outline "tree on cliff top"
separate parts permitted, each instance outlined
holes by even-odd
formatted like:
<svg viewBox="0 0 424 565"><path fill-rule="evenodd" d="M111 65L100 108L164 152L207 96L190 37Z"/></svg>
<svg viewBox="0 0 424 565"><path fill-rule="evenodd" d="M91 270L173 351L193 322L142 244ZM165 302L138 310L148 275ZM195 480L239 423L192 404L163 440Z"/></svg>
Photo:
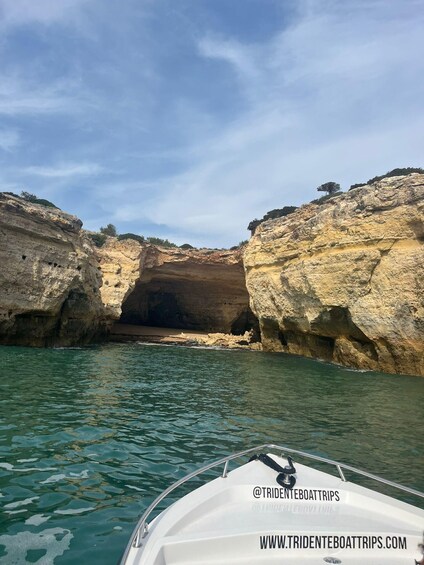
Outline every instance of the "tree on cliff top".
<svg viewBox="0 0 424 565"><path fill-rule="evenodd" d="M113 224L109 223L106 227L101 227L100 230L101 233L107 236L116 237L117 235L117 230L115 226Z"/></svg>
<svg viewBox="0 0 424 565"><path fill-rule="evenodd" d="M327 192L328 195L331 195L335 193L340 191L340 184L337 183L333 181L332 181L324 183L317 188L317 191Z"/></svg>

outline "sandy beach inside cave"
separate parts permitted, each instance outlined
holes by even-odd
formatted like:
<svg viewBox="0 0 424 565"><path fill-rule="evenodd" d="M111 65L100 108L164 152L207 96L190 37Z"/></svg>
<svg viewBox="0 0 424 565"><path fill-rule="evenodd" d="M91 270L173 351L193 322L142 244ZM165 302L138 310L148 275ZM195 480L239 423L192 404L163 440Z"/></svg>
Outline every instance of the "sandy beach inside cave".
<svg viewBox="0 0 424 565"><path fill-rule="evenodd" d="M165 343L186 343L192 341L202 341L202 338L207 338L209 334L206 332L193 331L170 328L114 323L109 339L119 341L151 341Z"/></svg>
<svg viewBox="0 0 424 565"><path fill-rule="evenodd" d="M183 345L199 345L213 347L220 347L234 349L244 349L261 350L261 345L257 341L252 342L252 334L248 332L242 335L236 335L220 333L212 333L173 328L156 327L115 323L110 334L110 341L127 342L131 341Z"/></svg>

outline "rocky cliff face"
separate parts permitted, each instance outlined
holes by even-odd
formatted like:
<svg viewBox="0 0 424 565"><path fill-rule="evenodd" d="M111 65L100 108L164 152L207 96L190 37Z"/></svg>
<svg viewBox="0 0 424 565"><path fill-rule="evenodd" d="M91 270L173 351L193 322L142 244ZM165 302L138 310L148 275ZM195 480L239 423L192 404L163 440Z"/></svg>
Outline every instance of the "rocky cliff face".
<svg viewBox="0 0 424 565"><path fill-rule="evenodd" d="M100 289L101 297L108 315L113 320L119 320L122 310L122 304L134 288L136 283L140 277L145 260L146 254L146 247L131 239L120 241L115 238L108 238L104 246L95 251L99 264L100 272L102 276L102 285Z"/></svg>
<svg viewBox="0 0 424 565"><path fill-rule="evenodd" d="M242 333L253 326L255 321L249 309L249 299L246 287L241 252L235 251L185 250L174 248L161 248L151 245L142 245L131 240L120 241L110 238L104 247L98 251L100 264L103 275L102 297L111 316L125 323L206 331Z"/></svg>
<svg viewBox="0 0 424 565"><path fill-rule="evenodd" d="M251 299L251 307L259 319L264 350L282 351L325 359L353 367L424 376L424 175L413 174L408 176L387 178L372 185L358 188L328 201L322 205L308 204L289 216L263 223L250 241L244 256L247 286Z"/></svg>
<svg viewBox="0 0 424 565"><path fill-rule="evenodd" d="M103 334L107 325L99 291L101 277L91 245L81 235L81 221L59 210L31 203L4 193L0 193L0 264L0 343L42 346L49 345L68 345L87 342Z"/></svg>
<svg viewBox="0 0 424 565"><path fill-rule="evenodd" d="M250 311L241 253L237 251L225 251L165 249L129 240L120 241L110 237L101 249L95 248L81 228L82 224L80 220L59 210L31 203L9 194L0 193L0 259L2 267L0 271L0 343L42 346L49 345L72 345L98 339L106 334L114 321L119 320L129 323L206 331L243 333L254 325L255 321Z"/></svg>
<svg viewBox="0 0 424 565"><path fill-rule="evenodd" d="M200 331L243 334L258 322L249 307L258 318L264 349L311 356L359 368L424 375L424 175L413 174L408 176L389 178L336 197L321 205L305 205L289 216L261 224L244 253L244 271L241 251L225 251L168 249L110 238L102 249L94 249L84 233L79 220L61 211L34 204L0 192L0 343L31 345L68 345L87 342L104 336L113 321Z"/></svg>

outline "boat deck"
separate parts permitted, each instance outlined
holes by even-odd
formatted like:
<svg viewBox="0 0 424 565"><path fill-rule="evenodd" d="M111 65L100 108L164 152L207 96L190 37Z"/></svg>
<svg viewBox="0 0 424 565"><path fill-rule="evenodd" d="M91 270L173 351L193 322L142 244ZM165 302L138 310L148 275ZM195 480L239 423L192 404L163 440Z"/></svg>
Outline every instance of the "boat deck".
<svg viewBox="0 0 424 565"><path fill-rule="evenodd" d="M223 565L241 564L248 565L302 563L329 563L381 565L414 565L414 559L420 559L418 548L424 527L424 511L331 475L296 463L297 481L292 491L285 489L276 483L277 473L259 461L253 461L230 472L227 477L220 477L195 490L174 504L153 521L147 535L141 539L141 546L130 550L126 563L133 565ZM273 459L283 466L287 464L286 460L272 454Z"/></svg>

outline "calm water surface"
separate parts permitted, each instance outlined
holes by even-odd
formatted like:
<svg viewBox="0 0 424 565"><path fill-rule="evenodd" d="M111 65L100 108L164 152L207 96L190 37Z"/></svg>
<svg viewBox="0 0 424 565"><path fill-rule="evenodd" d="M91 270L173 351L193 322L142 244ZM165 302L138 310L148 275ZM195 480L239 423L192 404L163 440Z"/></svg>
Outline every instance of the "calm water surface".
<svg viewBox="0 0 424 565"><path fill-rule="evenodd" d="M327 364L290 356L243 351L226 351L135 345L109 345L85 349L41 350L9 347L0 348L0 560L6 564L115 564L125 547L129 536L140 514L156 495L174 481L204 463L263 442L276 442L346 462L424 491L423 409L424 401L424 378L355 372Z"/></svg>

